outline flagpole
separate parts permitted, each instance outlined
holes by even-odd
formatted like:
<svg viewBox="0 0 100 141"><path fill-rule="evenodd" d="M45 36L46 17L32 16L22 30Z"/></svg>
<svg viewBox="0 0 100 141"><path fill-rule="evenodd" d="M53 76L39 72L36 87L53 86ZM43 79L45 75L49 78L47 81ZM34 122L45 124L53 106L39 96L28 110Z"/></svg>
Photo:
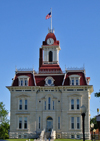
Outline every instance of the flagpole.
<svg viewBox="0 0 100 141"><path fill-rule="evenodd" d="M52 7L51 9L51 33L52 31Z"/></svg>

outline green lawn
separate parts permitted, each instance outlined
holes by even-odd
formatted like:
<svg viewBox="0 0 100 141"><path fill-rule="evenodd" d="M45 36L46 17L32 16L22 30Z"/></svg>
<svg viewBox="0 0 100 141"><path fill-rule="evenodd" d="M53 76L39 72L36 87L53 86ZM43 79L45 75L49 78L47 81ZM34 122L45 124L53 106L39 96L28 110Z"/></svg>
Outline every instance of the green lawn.
<svg viewBox="0 0 100 141"><path fill-rule="evenodd" d="M55 141L82 141L84 140L74 139L55 139ZM5 140L12 141L24 141L28 140L29 141L29 139L7 139ZM30 141L33 141L33 139L30 139ZM92 141L90 140L85 140L88 141ZM96 141L100 141L100 140L96 140Z"/></svg>
<svg viewBox="0 0 100 141"><path fill-rule="evenodd" d="M28 140L29 141L29 139L7 139L5 140L12 141L24 141ZM30 139L30 141L33 141L35 139Z"/></svg>

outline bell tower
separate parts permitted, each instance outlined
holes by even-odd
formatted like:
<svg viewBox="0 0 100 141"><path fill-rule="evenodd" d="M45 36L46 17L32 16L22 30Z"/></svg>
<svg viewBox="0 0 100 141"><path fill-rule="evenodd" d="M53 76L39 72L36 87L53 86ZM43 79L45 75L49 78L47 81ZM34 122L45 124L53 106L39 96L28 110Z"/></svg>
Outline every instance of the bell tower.
<svg viewBox="0 0 100 141"><path fill-rule="evenodd" d="M46 37L45 40L44 42L43 40L42 50L43 48L43 64L59 64L59 50L61 50L60 46L59 41L57 41L55 36L54 33L50 32L49 32Z"/></svg>
<svg viewBox="0 0 100 141"><path fill-rule="evenodd" d="M42 46L40 49L40 53L39 70L40 70L42 71L44 67L45 72L47 69L50 73L51 69L52 71L57 70L55 71L60 70L61 72L61 70L59 66L59 51L61 50L59 41L57 40L55 34L49 30L49 32L46 36L45 41L43 41Z"/></svg>

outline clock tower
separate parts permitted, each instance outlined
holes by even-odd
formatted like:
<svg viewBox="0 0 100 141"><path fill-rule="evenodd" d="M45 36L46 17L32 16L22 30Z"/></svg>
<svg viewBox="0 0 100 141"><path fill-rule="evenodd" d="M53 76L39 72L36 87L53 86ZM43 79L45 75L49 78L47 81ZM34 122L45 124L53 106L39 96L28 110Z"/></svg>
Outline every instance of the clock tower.
<svg viewBox="0 0 100 141"><path fill-rule="evenodd" d="M56 73L62 73L61 69L59 65L59 50L61 50L59 41L57 40L55 35L54 33L49 31L49 32L46 37L45 40L44 42L43 40L42 47L40 48L40 52L39 65L39 69L40 73L43 71L47 72L46 71L52 72L50 71L56 71Z"/></svg>

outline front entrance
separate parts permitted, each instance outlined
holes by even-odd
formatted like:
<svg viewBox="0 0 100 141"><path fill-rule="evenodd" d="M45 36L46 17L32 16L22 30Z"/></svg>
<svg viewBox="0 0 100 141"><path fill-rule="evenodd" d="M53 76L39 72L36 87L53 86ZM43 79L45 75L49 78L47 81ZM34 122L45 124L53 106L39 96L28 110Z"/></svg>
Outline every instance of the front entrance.
<svg viewBox="0 0 100 141"><path fill-rule="evenodd" d="M46 129L47 131L51 131L53 127L53 119L50 117L48 117L47 120L47 124Z"/></svg>

